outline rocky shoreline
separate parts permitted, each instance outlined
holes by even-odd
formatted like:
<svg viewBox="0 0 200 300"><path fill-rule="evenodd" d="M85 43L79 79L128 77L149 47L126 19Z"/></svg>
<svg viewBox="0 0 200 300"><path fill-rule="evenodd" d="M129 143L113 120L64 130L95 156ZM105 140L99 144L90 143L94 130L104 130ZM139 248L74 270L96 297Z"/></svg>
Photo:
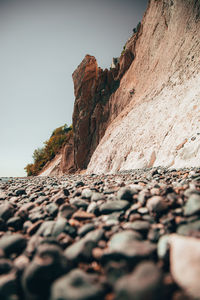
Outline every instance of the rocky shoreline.
<svg viewBox="0 0 200 300"><path fill-rule="evenodd" d="M0 179L0 299L11 300L89 300L93 299L118 300L125 300L168 299L177 300L200 299L199 275L200 269L200 169L196 168L175 170L169 170L162 167L142 170L133 170L112 175L76 175L57 177L12 178L6 181Z"/></svg>

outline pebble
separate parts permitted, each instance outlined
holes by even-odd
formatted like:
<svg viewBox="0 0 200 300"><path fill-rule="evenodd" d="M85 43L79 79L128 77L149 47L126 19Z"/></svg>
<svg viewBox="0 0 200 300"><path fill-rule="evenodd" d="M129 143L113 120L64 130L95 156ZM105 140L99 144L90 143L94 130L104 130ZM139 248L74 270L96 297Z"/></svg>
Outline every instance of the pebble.
<svg viewBox="0 0 200 300"><path fill-rule="evenodd" d="M9 219L6 223L8 227L11 227L15 229L15 231L17 231L21 229L23 225L23 221L20 217L16 216L17 217L13 217L9 218Z"/></svg>
<svg viewBox="0 0 200 300"><path fill-rule="evenodd" d="M126 259L134 264L139 262L142 259L144 259L152 257L155 253L156 249L156 245L149 243L151 242L137 240L137 236L134 232L130 231L127 230L120 233L116 233L116 234L112 236L111 241L110 239L108 250L105 251L103 257L101 258L105 261L109 259L112 259L117 260L121 258Z"/></svg>
<svg viewBox="0 0 200 300"><path fill-rule="evenodd" d="M159 239L157 247L157 253L159 258L164 260L168 260L169 258L169 235L164 235Z"/></svg>
<svg viewBox="0 0 200 300"><path fill-rule="evenodd" d="M55 280L66 272L69 271L70 267L65 256L63 254L61 250L58 246L54 245L47 244L43 244L38 247L37 252L32 261L25 269L22 279L22 283L24 291L27 296L31 295L35 296L39 295L48 297L50 286L53 282Z"/></svg>
<svg viewBox="0 0 200 300"><path fill-rule="evenodd" d="M151 197L147 202L147 205L146 205L149 211L153 213L162 213L167 210L167 205L164 201L163 197L159 196L153 196L155 197Z"/></svg>
<svg viewBox="0 0 200 300"><path fill-rule="evenodd" d="M184 208L184 214L185 216L189 216L200 213L200 195L198 194L191 194L189 197L187 202Z"/></svg>
<svg viewBox="0 0 200 300"><path fill-rule="evenodd" d="M90 260L91 258L92 251L96 246L98 242L99 241L100 241L103 236L103 230L101 229L96 229L98 230L91 231L78 241L73 244L66 249L65 252L66 257L71 261L78 261L82 259L85 260Z"/></svg>
<svg viewBox="0 0 200 300"><path fill-rule="evenodd" d="M139 221L135 221L131 223L131 229L132 229L139 232L140 233L145 236L146 236L150 228L150 226L149 222L141 220L137 220Z"/></svg>
<svg viewBox="0 0 200 300"><path fill-rule="evenodd" d="M95 276L93 275L88 274L83 271L79 269L75 269L68 274L58 279L53 285L51 291L51 300L91 300L93 299L98 300L102 300L104 295L104 290L100 283L96 283Z"/></svg>
<svg viewBox="0 0 200 300"><path fill-rule="evenodd" d="M135 193L136 195L138 191L130 188L124 187L123 187L118 191L117 196L119 200L124 200L133 201L133 196Z"/></svg>
<svg viewBox="0 0 200 300"><path fill-rule="evenodd" d="M82 198L85 199L90 199L92 195L92 189L91 191L88 187L87 189L83 189L82 194Z"/></svg>
<svg viewBox="0 0 200 300"><path fill-rule="evenodd" d="M6 221L7 220L14 214L14 208L11 204L7 203L3 204L1 204L0 207L0 218L1 218Z"/></svg>
<svg viewBox="0 0 200 300"><path fill-rule="evenodd" d="M162 272L154 263L150 262L143 262L137 266L133 272L129 275L124 276L116 282L116 286L115 290L116 294L116 300L138 300L151 299L158 300L162 299Z"/></svg>
<svg viewBox="0 0 200 300"><path fill-rule="evenodd" d="M12 273L7 274L0 277L0 299L10 300L15 299L16 299L15 296L17 293L18 288L17 285L17 280L16 275L13 271Z"/></svg>
<svg viewBox="0 0 200 300"><path fill-rule="evenodd" d="M124 210L129 207L129 202L125 200L109 200L103 204L99 207L99 210L101 214L110 214L110 213Z"/></svg>
<svg viewBox="0 0 200 300"><path fill-rule="evenodd" d="M85 220L89 220L94 218L95 216L94 214L87 212L79 210L80 211L76 211L73 215L72 218L73 218L80 221Z"/></svg>
<svg viewBox="0 0 200 300"><path fill-rule="evenodd" d="M78 235L82 237L83 236L89 232L95 229L95 228L94 224L90 223L83 225L80 229L79 227L78 234Z"/></svg>
<svg viewBox="0 0 200 300"><path fill-rule="evenodd" d="M13 264L11 260L3 258L0 258L0 275L8 273L12 270Z"/></svg>
<svg viewBox="0 0 200 300"><path fill-rule="evenodd" d="M199 284L200 264L200 240L194 238L177 236L179 235L175 234L170 237L170 267L172 275L176 283L190 295L196 299L200 299L200 288Z"/></svg>
<svg viewBox="0 0 200 300"><path fill-rule="evenodd" d="M0 240L0 249L2 249L7 257L15 253L19 254L23 251L26 246L27 240L26 242L26 238L23 235L19 234L14 234L12 235L4 235Z"/></svg>

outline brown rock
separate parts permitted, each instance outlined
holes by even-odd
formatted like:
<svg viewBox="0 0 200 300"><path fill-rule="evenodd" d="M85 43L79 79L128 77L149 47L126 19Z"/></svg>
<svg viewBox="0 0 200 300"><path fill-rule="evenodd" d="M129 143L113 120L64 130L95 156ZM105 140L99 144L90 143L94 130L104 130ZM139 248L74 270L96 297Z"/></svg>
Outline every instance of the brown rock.
<svg viewBox="0 0 200 300"><path fill-rule="evenodd" d="M123 299L130 300L142 300L146 299L153 300L158 300L163 298L161 294L162 290L162 274L156 265L152 262L144 262L137 266L132 274L123 277L117 281L115 289L116 293L116 299L119 300Z"/></svg>
<svg viewBox="0 0 200 300"><path fill-rule="evenodd" d="M146 205L149 211L153 213L161 213L165 211L166 211L167 207L168 207L166 203L163 198L164 197L158 196L153 196L155 197L151 197L147 202L147 205Z"/></svg>
<svg viewBox="0 0 200 300"><path fill-rule="evenodd" d="M95 216L94 214L79 210L80 211L75 212L72 217L73 218L79 221L91 219L95 217Z"/></svg>
<svg viewBox="0 0 200 300"><path fill-rule="evenodd" d="M43 222L43 220L38 220L38 221L31 225L27 230L27 234L32 235L38 230L40 226Z"/></svg>
<svg viewBox="0 0 200 300"><path fill-rule="evenodd" d="M87 54L73 74L74 88L75 97L76 97L74 108L73 117L74 143L74 155L75 165L77 169L85 169L87 166L93 153L104 134L108 124L112 112L109 108L108 99L118 89L120 80L129 67L133 59L133 55L130 50L127 50L123 56L119 64L115 68L108 71L107 69L103 70L98 67L95 57L88 55Z"/></svg>

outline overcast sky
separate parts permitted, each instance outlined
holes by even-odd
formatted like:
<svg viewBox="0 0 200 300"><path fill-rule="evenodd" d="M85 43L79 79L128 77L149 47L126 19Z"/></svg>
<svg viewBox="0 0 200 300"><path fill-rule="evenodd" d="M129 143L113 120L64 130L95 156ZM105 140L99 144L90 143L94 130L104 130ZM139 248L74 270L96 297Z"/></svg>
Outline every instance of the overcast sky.
<svg viewBox="0 0 200 300"><path fill-rule="evenodd" d="M71 125L74 100L72 74L87 53L93 55L97 58L99 66L103 68L109 68L113 57L119 56L127 39L131 36L132 30L142 18L147 5L147 0L11 0L0 0L0 125L0 176L25 176L24 166L32 161L33 150L43 146L43 142L48 139L54 129L65 124Z"/></svg>

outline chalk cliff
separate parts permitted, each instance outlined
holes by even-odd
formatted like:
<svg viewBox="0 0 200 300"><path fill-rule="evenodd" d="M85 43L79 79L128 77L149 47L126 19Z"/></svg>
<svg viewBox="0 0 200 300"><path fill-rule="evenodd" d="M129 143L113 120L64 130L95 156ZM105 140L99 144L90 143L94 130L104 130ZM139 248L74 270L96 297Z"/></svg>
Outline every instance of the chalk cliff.
<svg viewBox="0 0 200 300"><path fill-rule="evenodd" d="M68 150L63 152L60 158L59 173L83 170L87 168L87 173L113 172L130 169L157 166L179 167L200 166L200 111L199 107L200 91L200 68L199 64L200 42L200 2L195 0L151 0L141 23L133 35L127 42L124 50L119 58L110 70L103 70L98 67L96 59L87 54L73 74L75 100L73 118L73 140Z"/></svg>
<svg viewBox="0 0 200 300"><path fill-rule="evenodd" d="M181 0L167 1L162 0L158 1L151 0L141 26L141 32L134 46L135 50L135 58L130 67L120 82L120 86L116 92L110 99L110 106L116 105L123 106L123 110L108 127L103 138L94 153L90 161L87 172L90 173L113 172L130 169L157 166L171 166L176 168L188 166L200 166L200 111L199 107L200 91L200 67L199 63L200 43L200 1L185 1ZM135 94L130 94L133 89Z"/></svg>

